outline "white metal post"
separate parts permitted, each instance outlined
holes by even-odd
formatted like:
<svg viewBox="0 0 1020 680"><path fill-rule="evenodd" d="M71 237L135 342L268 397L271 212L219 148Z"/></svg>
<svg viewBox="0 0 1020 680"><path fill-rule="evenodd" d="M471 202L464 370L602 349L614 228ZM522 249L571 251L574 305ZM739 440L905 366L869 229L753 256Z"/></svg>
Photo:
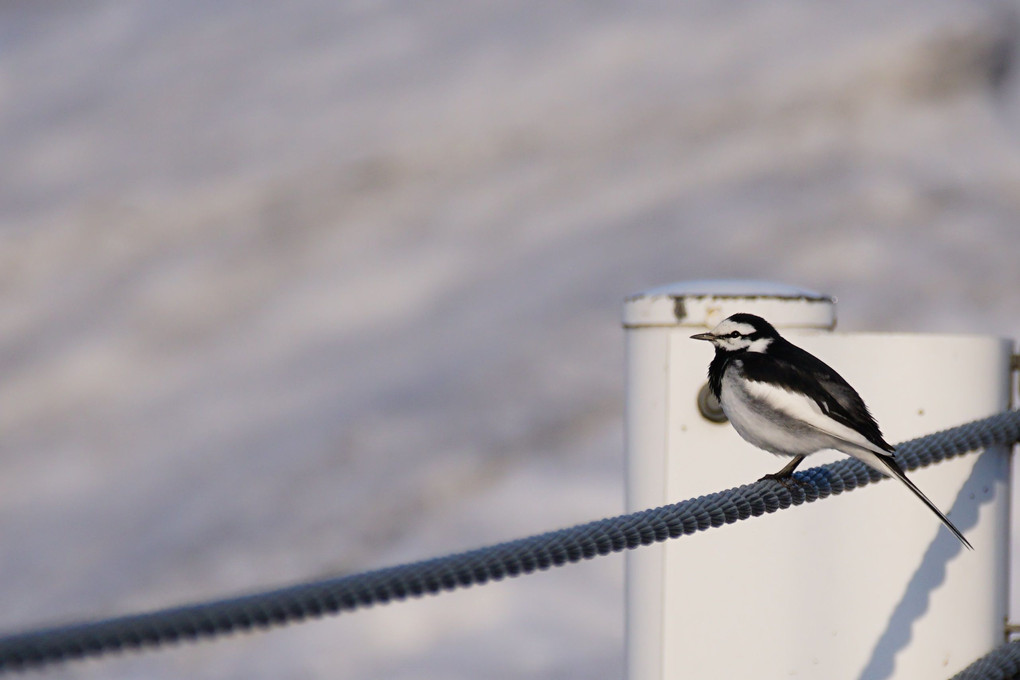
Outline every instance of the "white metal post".
<svg viewBox="0 0 1020 680"><path fill-rule="evenodd" d="M910 473L913 480L966 534L976 550L967 552L922 504L896 483L883 483L818 503L629 552L627 581L627 667L630 680L677 678L946 678L1003 642L1007 602L1008 456L993 450ZM785 463L743 442L727 423L714 423L701 416L696 403L713 352L708 345L688 339L733 313L752 312L770 320L787 338L828 362L858 389L892 443L997 413L1009 405L1011 342L986 336L853 333L832 333L836 312L832 298L787 286L748 281L708 281L677 284L630 297L625 305L624 324L627 330L627 510L641 510L750 482ZM841 454L818 453L804 462L804 468L839 458Z"/></svg>

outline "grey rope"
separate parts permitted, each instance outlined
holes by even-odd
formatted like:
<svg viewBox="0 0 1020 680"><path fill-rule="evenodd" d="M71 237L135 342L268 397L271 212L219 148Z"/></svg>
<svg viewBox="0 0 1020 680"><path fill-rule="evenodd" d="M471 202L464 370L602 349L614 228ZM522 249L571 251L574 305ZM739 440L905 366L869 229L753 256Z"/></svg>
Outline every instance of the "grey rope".
<svg viewBox="0 0 1020 680"><path fill-rule="evenodd" d="M1020 641L1015 641L1001 646L987 655L979 659L954 676L951 680L1012 680L1020 677Z"/></svg>
<svg viewBox="0 0 1020 680"><path fill-rule="evenodd" d="M287 587L266 592L97 621L68 624L0 637L0 672L106 653L278 625L503 579L666 540L842 493L883 479L880 474L853 458L795 473L801 484L786 486L771 479L673 504L443 557ZM1020 439L1020 411L1010 411L903 443L896 452L904 468L910 470L989 446L1012 444Z"/></svg>

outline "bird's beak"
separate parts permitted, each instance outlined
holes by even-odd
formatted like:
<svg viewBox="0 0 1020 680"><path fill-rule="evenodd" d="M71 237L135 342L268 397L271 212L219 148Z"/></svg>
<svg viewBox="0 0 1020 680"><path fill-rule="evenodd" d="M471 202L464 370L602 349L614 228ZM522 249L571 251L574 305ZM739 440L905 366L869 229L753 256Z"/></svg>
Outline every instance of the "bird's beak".
<svg viewBox="0 0 1020 680"><path fill-rule="evenodd" d="M690 336L691 339L710 341L714 340L715 336L709 332L697 334Z"/></svg>

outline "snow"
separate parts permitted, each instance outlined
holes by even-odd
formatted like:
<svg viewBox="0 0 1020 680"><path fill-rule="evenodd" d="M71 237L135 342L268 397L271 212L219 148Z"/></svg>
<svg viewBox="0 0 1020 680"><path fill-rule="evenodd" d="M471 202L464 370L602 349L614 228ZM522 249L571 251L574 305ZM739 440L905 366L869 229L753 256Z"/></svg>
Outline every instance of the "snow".
<svg viewBox="0 0 1020 680"><path fill-rule="evenodd" d="M797 1L604 4L405 2L182 2L5 3L0 11L0 430L0 626L4 629L157 607L424 558L617 514L622 504L623 299L653 286L698 279L766 279L837 296L841 330L964 332L1020 337L1020 161L1012 11L1001 4L940 1L838 5ZM517 580L220 642L68 665L51 677L604 678L623 674L622 557L613 556Z"/></svg>

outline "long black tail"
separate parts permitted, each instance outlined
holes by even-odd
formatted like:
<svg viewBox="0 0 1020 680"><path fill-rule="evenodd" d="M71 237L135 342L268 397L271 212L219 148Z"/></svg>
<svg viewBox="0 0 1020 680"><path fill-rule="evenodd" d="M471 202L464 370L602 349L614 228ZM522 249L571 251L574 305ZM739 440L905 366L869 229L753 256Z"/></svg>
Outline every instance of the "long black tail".
<svg viewBox="0 0 1020 680"><path fill-rule="evenodd" d="M894 477L900 481L920 499L924 502L931 511L936 514L943 523L961 542L965 546L973 551L973 547L960 531L909 478L907 478L904 471L891 455L876 455L875 457L882 462L887 469L890 475Z"/></svg>

